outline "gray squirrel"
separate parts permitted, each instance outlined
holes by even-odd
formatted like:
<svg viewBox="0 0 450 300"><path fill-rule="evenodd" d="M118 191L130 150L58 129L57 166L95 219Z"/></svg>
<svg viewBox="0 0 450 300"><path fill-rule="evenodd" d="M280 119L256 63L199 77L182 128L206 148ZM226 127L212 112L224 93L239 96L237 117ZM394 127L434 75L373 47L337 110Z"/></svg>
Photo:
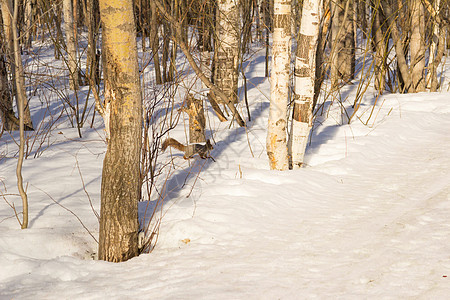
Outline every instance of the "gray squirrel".
<svg viewBox="0 0 450 300"><path fill-rule="evenodd" d="M209 153L213 148L212 144L211 144L209 138L207 141L205 145L200 144L196 144L184 145L176 140L172 138L168 138L163 142L162 146L162 150L165 151L168 146L172 147L181 151L185 153L184 154L183 158L186 159L192 158L195 154L199 154L199 156L203 159L210 158Z"/></svg>

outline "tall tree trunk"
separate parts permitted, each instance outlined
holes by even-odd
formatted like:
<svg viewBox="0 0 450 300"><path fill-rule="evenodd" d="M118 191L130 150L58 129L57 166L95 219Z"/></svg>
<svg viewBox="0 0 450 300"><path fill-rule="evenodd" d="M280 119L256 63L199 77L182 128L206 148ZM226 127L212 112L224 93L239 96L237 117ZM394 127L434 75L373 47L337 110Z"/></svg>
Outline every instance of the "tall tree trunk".
<svg viewBox="0 0 450 300"><path fill-rule="evenodd" d="M411 73L412 85L410 88L409 92L421 92L425 90L425 43L424 39L425 31L425 25L424 8L421 0L411 0L411 38L410 42L411 64Z"/></svg>
<svg viewBox="0 0 450 300"><path fill-rule="evenodd" d="M150 46L152 50L155 73L156 84L162 84L161 70L160 66L159 53L159 39L158 30L159 26L158 22L157 15L156 5L154 1L150 1L151 13L151 23L150 42Z"/></svg>
<svg viewBox="0 0 450 300"><path fill-rule="evenodd" d="M287 107L289 95L290 52L291 22L291 0L274 0L273 30L272 61L271 88L271 99L269 111L268 132L266 144L271 169L280 170L287 170L289 166L286 131L287 123Z"/></svg>
<svg viewBox="0 0 450 300"><path fill-rule="evenodd" d="M25 107L25 103L27 103L25 89L25 84L23 76L23 68L19 45L18 22L19 0L15 0L14 5L14 11L12 14L12 21L13 43L14 50L15 76L17 91L17 98L19 117L20 145L19 143L19 154L16 171L17 181L19 193L21 197L23 206L21 228L24 229L28 228L28 199L27 194L23 186L22 168L24 157L25 138L24 134L25 126L24 117Z"/></svg>
<svg viewBox="0 0 450 300"><path fill-rule="evenodd" d="M79 87L79 81L77 65L77 51L75 39L74 23L73 8L72 0L63 0L63 11L64 17L66 38L67 54L67 61L69 72L69 83L70 89L76 91Z"/></svg>
<svg viewBox="0 0 450 300"><path fill-rule="evenodd" d="M14 31L18 35L16 28L14 28L13 17L12 13L7 12L13 12L13 6L11 0L2 0L1 5L2 14L3 22L4 34L7 47L7 57L10 64L10 71L13 75L13 93L15 96L17 107L19 107L19 93L26 95L25 87L24 83L22 86L16 86L19 79L23 81L24 79L23 67L20 68L18 73L16 69L15 50L15 46L14 41L19 37L14 35ZM33 125L29 108L28 103L26 97L22 97L23 101L24 110L23 114L24 122L26 128L32 130ZM20 57L20 47L18 47L18 54ZM21 76L17 80L16 76ZM20 92L19 89L24 89Z"/></svg>
<svg viewBox="0 0 450 300"><path fill-rule="evenodd" d="M355 14L354 9L354 0L346 0L346 4L343 22L342 21L343 31L343 43L344 47L342 52L339 53L339 60L342 61L340 73L341 73L343 78L344 82L348 82L354 78L355 68L355 26L355 22L354 18Z"/></svg>
<svg viewBox="0 0 450 300"><path fill-rule="evenodd" d="M171 82L174 81L175 72L176 66L176 61L178 45L176 39L174 39L173 41L172 39L172 44L170 60L169 69L167 79L167 81ZM179 0L172 0L172 15L177 21L179 18ZM172 28L170 29L171 33L175 32L176 31ZM173 24L171 24L171 27L173 27Z"/></svg>
<svg viewBox="0 0 450 300"><path fill-rule="evenodd" d="M12 97L9 85L8 80L5 56L3 53L5 53L3 49L6 48L1 34L0 35L0 118L2 121L3 129L8 131L15 130L19 129L17 125L13 120L17 120L14 115Z"/></svg>
<svg viewBox="0 0 450 300"><path fill-rule="evenodd" d="M34 0L25 0L25 8L24 19L25 26L24 39L24 43L23 43L26 48L30 48L31 46L32 29L33 15L33 6L35 5Z"/></svg>
<svg viewBox="0 0 450 300"><path fill-rule="evenodd" d="M216 52L214 66L214 84L226 94L228 98L232 100L233 103L237 103L238 99L237 90L238 92L238 73L239 51L239 17L238 0L222 0L217 2L216 27L216 40L215 50ZM220 99L217 100L221 103Z"/></svg>
<svg viewBox="0 0 450 300"><path fill-rule="evenodd" d="M374 45L375 51L375 57L374 72L375 80L374 84L376 89L382 94L385 88L385 80L387 65L386 67L387 51L387 42L386 44L387 37L386 33L382 29L382 13L380 4L380 0L372 1L372 4L374 8L372 12L372 40Z"/></svg>
<svg viewBox="0 0 450 300"><path fill-rule="evenodd" d="M307 142L310 130L312 126L312 115L314 95L314 89L316 62L316 53L320 19L320 9L322 5L321 0L304 0L303 5L300 29L297 46L294 77L295 82L294 101L293 116L290 140L290 149L293 169L302 167Z"/></svg>
<svg viewBox="0 0 450 300"><path fill-rule="evenodd" d="M97 21L96 14L98 10L98 0L84 0L84 5L86 9L86 14L85 19L88 30L88 46L87 51L86 70L86 74L97 86L100 82L98 66L99 68L99 57L96 50L97 46L97 42L96 37L98 32L97 31L98 26Z"/></svg>
<svg viewBox="0 0 450 300"><path fill-rule="evenodd" d="M124 261L138 255L138 234L139 230L138 215L138 203L140 196L140 156L142 132L142 102L137 55L136 30L133 12L133 0L118 1L100 0L100 14L102 23L103 53L105 60L105 104L107 117L105 122L109 122L110 136L103 166L101 197L101 205L99 251L99 259L115 262Z"/></svg>
<svg viewBox="0 0 450 300"><path fill-rule="evenodd" d="M440 0L435 0L433 10L431 15L432 25L432 30L431 43L429 51L429 56L428 71L426 77L426 87L432 89L433 83L437 81L437 71L437 66L440 62L435 63L435 59L437 55L436 50L437 52L437 48L440 38L440 25L437 19L440 9Z"/></svg>
<svg viewBox="0 0 450 300"><path fill-rule="evenodd" d="M346 82L353 79L355 64L355 46L353 20L353 0L335 0L331 1L332 25L331 31L332 37L331 66L330 73L332 87L336 88L338 85L341 78Z"/></svg>

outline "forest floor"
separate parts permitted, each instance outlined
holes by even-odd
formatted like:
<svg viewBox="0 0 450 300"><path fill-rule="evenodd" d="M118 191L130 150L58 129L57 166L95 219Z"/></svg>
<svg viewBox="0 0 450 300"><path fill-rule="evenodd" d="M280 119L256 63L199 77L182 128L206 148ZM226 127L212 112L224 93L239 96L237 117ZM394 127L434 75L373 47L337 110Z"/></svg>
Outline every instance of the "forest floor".
<svg viewBox="0 0 450 300"><path fill-rule="evenodd" d="M98 222L89 202L87 191L95 210L99 212L102 161L106 150L103 129L83 128L83 138L77 138L77 129L61 125L50 133L47 148L37 158L29 157L24 163L23 175L27 186L30 208L30 229L21 230L11 208L0 198L0 299L309 299L313 298L342 299L397 299L401 298L444 299L450 295L450 97L447 78L441 93L385 94L379 98L369 122L365 125L376 97L375 91L368 90L351 125L342 116L342 109L350 107L354 99L358 82L341 89L342 104L326 102L317 119L305 159L306 166L300 170L281 172L269 170L265 146L270 89L269 79L263 79L264 65L261 59L254 62L247 74L250 81L249 97L252 120L245 129L213 120L210 132L216 145L211 153L215 161L196 158L186 162L176 150L164 152L167 158L171 155L178 168L167 181L168 194L162 208L163 215L158 241L153 251L119 264L93 260L98 245L78 221L77 216L94 236L98 237ZM0 142L0 189L19 211L22 203L16 195L15 174L17 147L10 135L4 134ZM181 124L172 136L179 138L185 133ZM32 115L39 113L40 105L32 108ZM139 209L143 212L149 202L142 202Z"/></svg>

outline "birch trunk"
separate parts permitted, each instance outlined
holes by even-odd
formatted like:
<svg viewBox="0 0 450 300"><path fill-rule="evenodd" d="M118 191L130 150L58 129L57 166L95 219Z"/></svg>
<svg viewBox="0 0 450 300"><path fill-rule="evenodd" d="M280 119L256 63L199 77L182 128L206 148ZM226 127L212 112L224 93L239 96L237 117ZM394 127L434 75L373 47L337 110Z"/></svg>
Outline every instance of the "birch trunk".
<svg viewBox="0 0 450 300"><path fill-rule="evenodd" d="M238 0L222 0L217 2L216 27L216 35L217 33L215 49L216 52L214 64L214 84L227 95L227 96L233 103L237 103L238 99L238 73L239 51L239 17ZM214 97L221 103L223 103L218 97Z"/></svg>
<svg viewBox="0 0 450 300"><path fill-rule="evenodd" d="M273 30L272 59L271 90L271 99L269 111L268 131L267 140L267 151L269 159L270 168L274 170L287 170L289 166L286 131L287 121L287 107L289 95L290 52L291 14L291 0L274 0Z"/></svg>
<svg viewBox="0 0 450 300"><path fill-rule="evenodd" d="M138 203L140 196L140 156L142 132L142 102L137 55L136 30L133 12L133 0L99 0L102 26L103 50L105 70L105 96L106 118L105 123L109 123L110 137L103 165L101 196L99 259L115 262L124 261L138 255L138 234L139 230L138 215Z"/></svg>
<svg viewBox="0 0 450 300"><path fill-rule="evenodd" d="M75 40L74 24L73 13L73 9L72 0L63 0L63 9L65 28L66 37L67 55L67 66L68 64L70 82L69 83L70 89L75 91L78 90L79 81L77 65L77 54Z"/></svg>
<svg viewBox="0 0 450 300"><path fill-rule="evenodd" d="M312 120L314 93L314 89L316 62L316 53L320 19L320 9L322 5L320 0L304 0L303 5L299 36L297 46L295 65L294 81L295 83L293 117L289 143L293 169L302 167L308 137L312 126Z"/></svg>

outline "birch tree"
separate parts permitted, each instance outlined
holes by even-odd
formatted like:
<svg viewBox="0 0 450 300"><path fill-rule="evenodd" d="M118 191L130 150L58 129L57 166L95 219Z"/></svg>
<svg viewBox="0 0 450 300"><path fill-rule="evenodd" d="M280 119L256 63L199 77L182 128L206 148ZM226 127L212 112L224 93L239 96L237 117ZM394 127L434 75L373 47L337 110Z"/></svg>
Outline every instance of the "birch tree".
<svg viewBox="0 0 450 300"><path fill-rule="evenodd" d="M226 96L234 103L237 103L238 79L239 45L239 15L238 0L221 0L217 2L216 24L215 55L214 82L219 89L223 91ZM219 97L219 102L222 102Z"/></svg>
<svg viewBox="0 0 450 300"><path fill-rule="evenodd" d="M319 31L321 0L304 0L303 5L301 21L296 54L294 78L295 82L293 115L290 140L290 149L293 169L302 167L304 155L309 134L312 124L312 117L314 94L315 71L316 65L316 55L317 43Z"/></svg>
<svg viewBox="0 0 450 300"><path fill-rule="evenodd" d="M287 108L289 93L290 50L291 24L291 0L274 0L273 30L272 59L271 90L271 96L269 112L268 131L267 139L266 143L270 166L271 169L280 170L287 170L289 166L288 160L287 139L287 135L286 131L287 125Z"/></svg>
<svg viewBox="0 0 450 300"><path fill-rule="evenodd" d="M142 103L137 55L136 33L132 0L99 0L102 27L102 33L105 80L105 102L104 111L106 128L109 128L109 140L103 166L101 195L100 232L99 241L99 259L115 262L124 261L138 255L138 203L140 196L140 156L142 128Z"/></svg>

